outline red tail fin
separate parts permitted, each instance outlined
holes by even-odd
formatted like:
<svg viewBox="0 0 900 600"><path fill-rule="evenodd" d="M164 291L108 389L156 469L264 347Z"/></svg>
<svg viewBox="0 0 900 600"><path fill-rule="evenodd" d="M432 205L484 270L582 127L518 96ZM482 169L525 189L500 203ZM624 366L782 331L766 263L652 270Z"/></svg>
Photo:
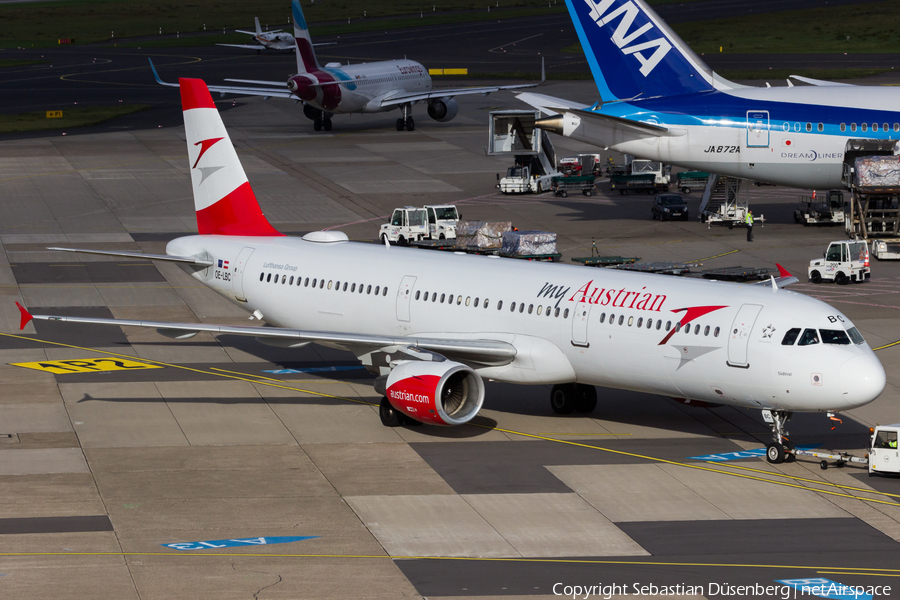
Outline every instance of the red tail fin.
<svg viewBox="0 0 900 600"><path fill-rule="evenodd" d="M263 214L205 83L198 79L179 79L195 205L199 234L208 234L251 236L278 236L283 235L272 227Z"/></svg>
<svg viewBox="0 0 900 600"><path fill-rule="evenodd" d="M20 324L20 330L24 330L25 326L34 318L20 303L16 301L16 305L21 313Z"/></svg>

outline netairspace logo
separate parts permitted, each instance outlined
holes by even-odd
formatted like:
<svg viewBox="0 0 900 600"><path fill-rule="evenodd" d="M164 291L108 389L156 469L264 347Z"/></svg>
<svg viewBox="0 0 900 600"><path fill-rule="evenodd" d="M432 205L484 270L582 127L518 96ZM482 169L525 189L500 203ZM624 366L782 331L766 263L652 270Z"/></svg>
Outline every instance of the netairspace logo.
<svg viewBox="0 0 900 600"><path fill-rule="evenodd" d="M727 583L711 583L704 585L690 585L686 584L662 585L637 583L623 584L607 584L569 585L562 583L555 583L552 589L553 595L579 600L603 599L608 600L616 596L703 596L707 598L724 597L757 597L769 599L796 600L806 595L811 595L826 598L837 598L849 600L869 600L877 596L891 597L892 586L849 586L825 579L776 580L779 585L764 585L760 584L738 585Z"/></svg>

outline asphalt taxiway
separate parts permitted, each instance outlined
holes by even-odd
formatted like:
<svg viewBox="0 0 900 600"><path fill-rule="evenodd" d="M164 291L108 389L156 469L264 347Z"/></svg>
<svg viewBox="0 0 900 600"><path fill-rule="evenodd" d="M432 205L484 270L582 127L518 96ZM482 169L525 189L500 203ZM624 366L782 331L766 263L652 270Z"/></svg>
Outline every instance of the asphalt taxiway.
<svg viewBox="0 0 900 600"><path fill-rule="evenodd" d="M816 462L768 465L764 459L706 460L761 448L770 435L757 411L686 406L665 398L602 388L597 410L587 416L557 417L549 407L549 389L488 383L485 410L473 424L453 429L381 427L370 378L349 354L315 346L287 351L229 335L174 341L152 331L40 322L20 331L16 299L38 313L244 324L248 316L170 265L50 252L46 246L61 245L162 253L166 240L195 230L183 129L144 127L79 135L31 137L0 142L0 290L7 303L0 316L0 595L12 598L409 598L554 597L554 585L619 584L704 586L704 597L715 598L709 584L772 585L781 580L825 578L851 585L889 585L900 573L900 479L866 477L860 468L820 470ZM336 118L333 132L315 134L291 103L258 99L220 102L225 122L265 213L280 230L297 233L328 227L340 229L356 240L374 240L378 226L395 206L456 202L466 219L511 221L521 229L556 230L564 260L589 254L593 239L603 253L657 260L702 260L705 267L784 265L804 279L805 268L842 230L796 226L791 215L801 191L769 187L747 189L754 212L767 217L750 244L740 229L710 228L696 221L662 223L650 220L650 197L601 193L592 197L500 196L493 185L507 161L485 156L487 112L497 107L522 108L509 94L462 98L459 117L446 125L419 118L415 132L395 132L392 115ZM871 284L850 286L798 284L791 288L829 301L849 316L874 348L900 340L900 263L874 263ZM832 422L822 415L796 415L790 426L795 442L861 452L871 424L900 421L900 346L879 350L890 383L881 398ZM560 82L544 87L547 94L589 100L596 92L590 82ZM554 137L559 156L597 149ZM693 215L700 200L695 193L687 199Z"/></svg>

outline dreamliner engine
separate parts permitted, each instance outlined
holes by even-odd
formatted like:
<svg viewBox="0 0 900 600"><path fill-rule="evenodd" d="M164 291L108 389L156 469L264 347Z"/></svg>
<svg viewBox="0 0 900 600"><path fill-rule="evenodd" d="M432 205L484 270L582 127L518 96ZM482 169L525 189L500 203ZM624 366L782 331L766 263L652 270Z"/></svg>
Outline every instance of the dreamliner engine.
<svg viewBox="0 0 900 600"><path fill-rule="evenodd" d="M318 82L313 79L301 74L292 76L287 83L288 89L300 99L308 102L315 99L318 92L316 87L312 87Z"/></svg>
<svg viewBox="0 0 900 600"><path fill-rule="evenodd" d="M387 378L384 391L387 403L395 410L416 421L433 425L452 426L465 424L475 417L483 405L485 392L483 381L477 373L465 365L450 361L437 362L410 361L401 363L391 371ZM382 420L387 424L383 405Z"/></svg>
<svg viewBox="0 0 900 600"><path fill-rule="evenodd" d="M457 101L451 98L444 98L436 100L430 102L427 109L428 116L439 122L447 122L453 119L458 113L459 107Z"/></svg>

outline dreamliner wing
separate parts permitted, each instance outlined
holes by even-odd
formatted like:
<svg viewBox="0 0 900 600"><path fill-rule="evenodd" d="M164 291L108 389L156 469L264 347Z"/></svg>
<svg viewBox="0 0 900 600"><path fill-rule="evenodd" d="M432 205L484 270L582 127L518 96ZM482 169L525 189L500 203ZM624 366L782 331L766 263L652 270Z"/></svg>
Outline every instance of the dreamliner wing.
<svg viewBox="0 0 900 600"><path fill-rule="evenodd" d="M500 91L535 87L540 84L538 83L504 86L493 86L469 88L445 88L435 89L425 92L419 92L411 93L402 91L386 96L381 102L381 106L393 106L435 98L442 98L458 96L479 94L486 95L493 92Z"/></svg>
<svg viewBox="0 0 900 600"><path fill-rule="evenodd" d="M278 83L282 88L263 88L232 86L207 86L210 92L216 92L222 94L229 94L270 97L294 98L293 94L284 85L284 83ZM171 87L180 87L180 84L163 81L159 76L152 62L152 60L148 59L155 79L161 85ZM263 82L267 84L276 82Z"/></svg>
<svg viewBox="0 0 900 600"><path fill-rule="evenodd" d="M853 84L835 82L810 78L796 75L789 75L790 78L815 86L836 87L854 87Z"/></svg>
<svg viewBox="0 0 900 600"><path fill-rule="evenodd" d="M550 96L528 92L516 94L516 98L534 107L543 112L553 115L560 114L559 110L567 110L571 111L590 108L589 106Z"/></svg>
<svg viewBox="0 0 900 600"><path fill-rule="evenodd" d="M435 353L460 362L489 366L502 366L513 361L516 354L515 347L507 342L495 340L469 340L382 336L321 331L312 331L275 327L217 325L218 324L163 322L48 315L33 315L17 302L21 315L20 330L24 328L32 319L49 321L152 328L169 338L187 339L201 332L252 336L269 340L276 345L289 347L315 343L351 351L358 355L392 347L409 348Z"/></svg>

